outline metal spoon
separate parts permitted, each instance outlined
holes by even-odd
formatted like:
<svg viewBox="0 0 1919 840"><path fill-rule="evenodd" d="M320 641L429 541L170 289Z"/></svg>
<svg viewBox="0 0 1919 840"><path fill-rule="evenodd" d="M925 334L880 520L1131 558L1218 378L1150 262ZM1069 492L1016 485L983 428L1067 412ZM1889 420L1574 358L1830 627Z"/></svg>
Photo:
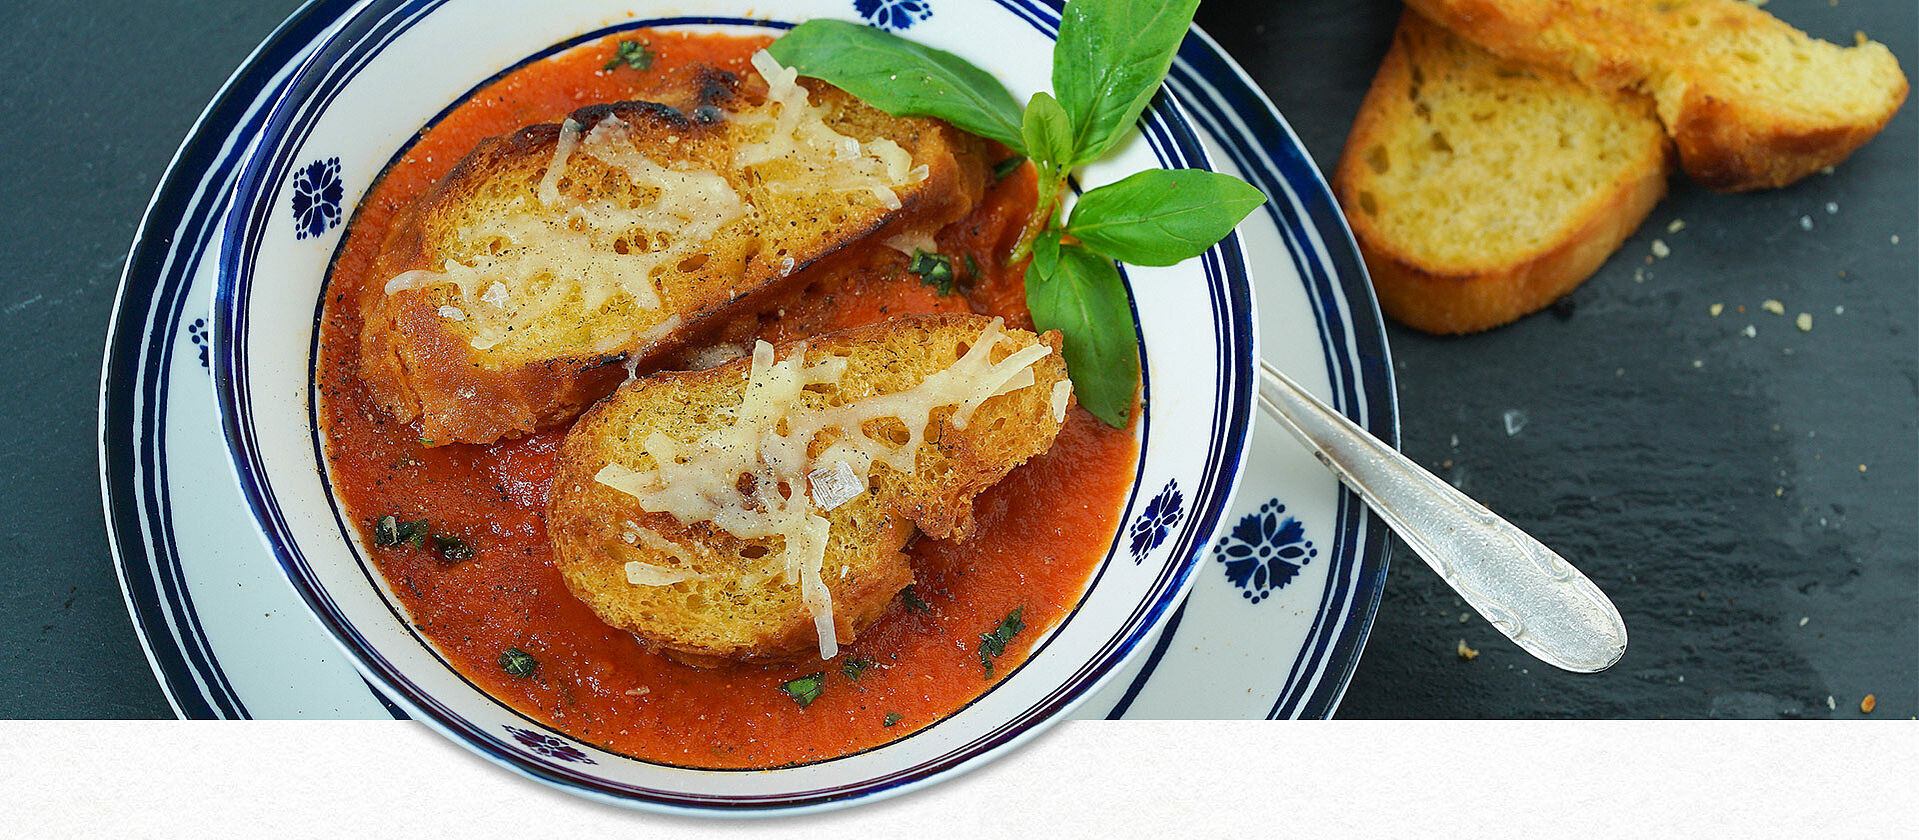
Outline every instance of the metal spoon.
<svg viewBox="0 0 1919 840"><path fill-rule="evenodd" d="M1404 456L1317 399L1262 359L1259 403L1392 528L1439 575L1498 630L1540 660L1569 671L1587 673L1602 671L1621 659L1628 641L1621 614L1597 586L1552 550Z"/></svg>

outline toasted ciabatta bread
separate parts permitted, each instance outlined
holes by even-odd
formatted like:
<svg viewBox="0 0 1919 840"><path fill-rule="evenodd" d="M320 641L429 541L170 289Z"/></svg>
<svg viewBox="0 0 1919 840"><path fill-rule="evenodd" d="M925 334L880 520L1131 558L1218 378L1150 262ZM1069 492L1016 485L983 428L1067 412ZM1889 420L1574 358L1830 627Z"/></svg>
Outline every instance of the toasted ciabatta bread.
<svg viewBox="0 0 1919 840"><path fill-rule="evenodd" d="M1738 191L1781 186L1839 162L1881 130L1906 97L1909 85L1892 54L1881 44L1865 41L1849 49L1814 39L1751 4L1737 0L1408 0L1408 4L1434 21L1503 56L1572 73L1586 83L1607 89L1638 89L1652 95L1688 175L1709 189Z"/></svg>
<svg viewBox="0 0 1919 840"><path fill-rule="evenodd" d="M1664 193L1672 153L1648 98L1634 94L1590 89L1569 77L1500 59L1407 11L1365 99L1336 170L1333 185L1359 244L1383 310L1403 324L1434 333L1465 333L1498 326L1545 307L1589 277L1641 222Z"/></svg>
<svg viewBox="0 0 1919 840"><path fill-rule="evenodd" d="M804 282L807 267L865 237L931 232L965 214L980 198L987 176L979 141L936 121L890 117L827 85L797 79L761 52L753 59L767 79L741 80L711 67L686 75L673 102L630 102L582 108L561 125L539 125L481 143L399 221L382 249L363 299L362 372L377 398L403 421L418 417L429 444L490 442L566 422L622 381L629 370L675 348L721 310L748 308L792 284Z"/></svg>
<svg viewBox="0 0 1919 840"><path fill-rule="evenodd" d="M656 374L625 385L578 420L563 444L546 520L557 566L571 591L607 622L649 640L681 660L705 665L733 659L780 660L812 651L827 659L880 616L914 575L902 551L916 529L933 538L964 539L971 527L973 498L1032 456L1050 449L1071 399L1057 331L1038 336L975 314L904 317L774 347L761 341L752 356L704 371Z"/></svg>

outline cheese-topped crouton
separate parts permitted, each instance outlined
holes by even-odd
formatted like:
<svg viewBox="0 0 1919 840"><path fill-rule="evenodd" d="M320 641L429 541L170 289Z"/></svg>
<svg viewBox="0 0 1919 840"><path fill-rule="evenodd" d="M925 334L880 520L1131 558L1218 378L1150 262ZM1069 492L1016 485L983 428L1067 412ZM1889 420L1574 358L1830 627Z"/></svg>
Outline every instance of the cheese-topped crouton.
<svg viewBox="0 0 1919 840"><path fill-rule="evenodd" d="M972 525L971 501L1015 467L1050 447L1061 426L1060 384L1068 382L1057 331L1037 336L976 314L905 317L774 347L760 341L752 355L709 370L658 374L625 385L579 420L564 441L546 522L558 567L571 591L611 625L625 628L689 663L788 659L815 650L826 659L877 619L914 574L902 550L916 530L931 537L964 539Z"/></svg>
<svg viewBox="0 0 1919 840"><path fill-rule="evenodd" d="M934 120L893 118L828 85L799 79L761 52L753 59L762 76L743 80L710 67L687 75L659 102L627 102L581 108L560 124L538 125L481 143L395 223L363 295L362 372L378 400L402 420L418 419L429 441L484 443L565 423L621 382L628 371L681 345L717 313L748 309L804 278L807 266L866 237L928 233L962 216L980 199L987 176L979 141Z"/></svg>

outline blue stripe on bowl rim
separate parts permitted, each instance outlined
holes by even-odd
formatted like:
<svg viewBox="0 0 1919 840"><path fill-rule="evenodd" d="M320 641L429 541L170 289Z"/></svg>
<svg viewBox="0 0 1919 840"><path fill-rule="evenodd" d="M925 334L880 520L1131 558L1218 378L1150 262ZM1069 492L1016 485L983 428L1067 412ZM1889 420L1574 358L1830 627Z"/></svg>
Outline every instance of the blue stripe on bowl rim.
<svg viewBox="0 0 1919 840"><path fill-rule="evenodd" d="M1195 26L1179 52L1166 83L1197 123L1207 128L1242 174L1270 197L1262 209L1275 222L1313 306L1335 407L1396 448L1398 441L1397 403L1389 351L1363 261L1327 185L1295 134L1257 85L1199 28ZM1381 598L1388 567L1388 528L1349 490L1340 486L1333 543L1327 553L1332 565L1323 586L1315 621L1267 717L1328 717L1334 712L1355 668ZM1107 717L1117 719L1124 714L1174 640L1184 614L1184 604L1167 625L1142 669ZM1363 323L1354 319L1353 301L1360 302ZM1240 82L1236 88L1212 83L1220 78ZM1336 663L1339 671L1328 674L1321 663Z"/></svg>
<svg viewBox="0 0 1919 840"><path fill-rule="evenodd" d="M204 109L166 169L138 227L120 283L103 358L99 442L103 502L120 585L142 647L175 714L188 719L250 718L244 703L227 680L200 625L173 539L164 441L169 380L167 370L186 293L206 251L198 247L183 255L177 246L183 229L189 242L207 243L226 209L229 193L224 190L240 160L239 149L227 150L228 144L255 135L293 73L279 74L352 3L314 1L287 18L247 58ZM174 647L154 643L157 639L174 639ZM182 176L188 173L204 173L195 181ZM147 561L139 568L128 561L137 558Z"/></svg>
<svg viewBox="0 0 1919 840"><path fill-rule="evenodd" d="M225 240L238 246L223 249L214 312L214 372L225 433L247 503L295 588L327 629L350 651L356 666L424 720L463 745L525 775L592 798L662 810L752 812L791 811L898 793L1000 754L1002 748L1037 734L1039 723L1054 720L1082 699L1141 641L1190 586L1199 557L1218 525L1240 469L1240 448L1225 442L1241 440L1250 432L1252 332L1250 287L1236 241L1231 238L1204 258L1210 305L1227 329L1216 336L1216 362L1225 375L1213 406L1219 420L1209 439L1205 475L1193 490L1196 511L1167 556L1171 559L1120 633L1060 686L1023 713L963 747L891 774L829 789L761 795L703 795L647 789L606 780L529 755L454 713L407 680L349 625L311 575L278 510L254 445L245 359L246 308L242 306L252 282L250 264L259 247L264 217L277 206L277 189L292 166L292 156L328 102L374 55L446 0L387 0L368 4L314 52L274 109L256 152L250 153L235 195L265 195L268 199L228 215ZM1204 165L1204 151L1163 91L1153 103L1147 138L1174 165ZM768 26L766 21L708 18L627 22L616 28L693 23ZM1050 37L1056 31L1035 8L1028 22Z"/></svg>

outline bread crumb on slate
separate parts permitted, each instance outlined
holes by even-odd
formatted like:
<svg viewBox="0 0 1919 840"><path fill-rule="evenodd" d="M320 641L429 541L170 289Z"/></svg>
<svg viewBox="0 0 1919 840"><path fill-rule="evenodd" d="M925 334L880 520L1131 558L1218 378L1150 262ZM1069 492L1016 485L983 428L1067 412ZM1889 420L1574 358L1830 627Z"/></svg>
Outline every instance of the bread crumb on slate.
<svg viewBox="0 0 1919 840"><path fill-rule="evenodd" d="M1795 321L1796 326L1803 332L1809 332L1812 328L1812 316L1808 313L1803 312L1798 314Z"/></svg>
<svg viewBox="0 0 1919 840"><path fill-rule="evenodd" d="M1667 244L1661 239L1654 239L1651 243L1651 251L1654 256L1662 259L1670 255L1671 251Z"/></svg>
<svg viewBox="0 0 1919 840"><path fill-rule="evenodd" d="M1867 714L1871 714L1876 706L1876 695L1872 694L1868 694L1860 701L1860 711Z"/></svg>
<svg viewBox="0 0 1919 840"><path fill-rule="evenodd" d="M1724 309L1724 303L1715 303L1710 305L1709 310L1710 316L1716 318L1720 316Z"/></svg>
<svg viewBox="0 0 1919 840"><path fill-rule="evenodd" d="M1666 229L1669 234L1676 233L1684 229L1686 225L1683 219L1675 219L1667 225Z"/></svg>
<svg viewBox="0 0 1919 840"><path fill-rule="evenodd" d="M1460 660L1465 661L1471 661L1479 655L1479 651L1468 646L1464 639L1460 639L1457 644L1456 653Z"/></svg>

